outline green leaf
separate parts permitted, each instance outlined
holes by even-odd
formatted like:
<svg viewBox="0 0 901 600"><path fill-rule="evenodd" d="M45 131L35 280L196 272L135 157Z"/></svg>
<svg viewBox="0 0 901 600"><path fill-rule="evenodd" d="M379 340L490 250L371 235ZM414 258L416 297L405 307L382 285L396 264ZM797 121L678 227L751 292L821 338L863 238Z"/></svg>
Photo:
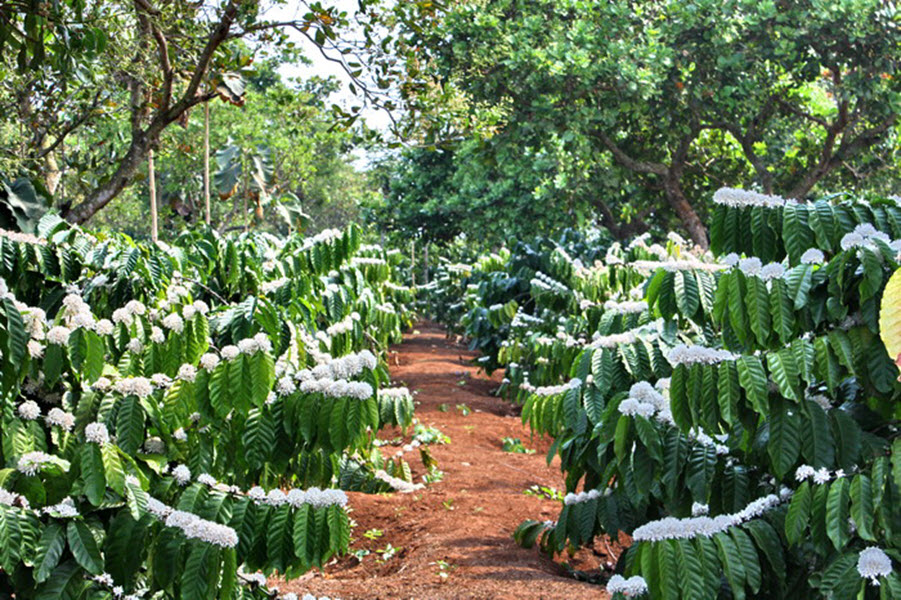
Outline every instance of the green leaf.
<svg viewBox="0 0 901 600"><path fill-rule="evenodd" d="M846 477L835 479L830 486L826 503L826 533L836 549L840 550L846 545L850 538L849 524L848 520L850 516L849 507L849 485Z"/></svg>
<svg viewBox="0 0 901 600"><path fill-rule="evenodd" d="M700 557L690 540L677 540L675 545L680 586L683 597L701 600L712 597L707 595L704 583L705 576Z"/></svg>
<svg viewBox="0 0 901 600"><path fill-rule="evenodd" d="M712 537L717 547L720 561L722 565L733 596L737 600L742 600L745 596L744 588L746 575L741 555L733 539L728 534L720 533Z"/></svg>
<svg viewBox="0 0 901 600"><path fill-rule="evenodd" d="M816 402L806 402L809 418L805 420L805 434L801 436L802 440L802 452L806 460L816 468L829 467L834 463L834 444L826 413Z"/></svg>
<svg viewBox="0 0 901 600"><path fill-rule="evenodd" d="M768 400L767 377L759 358L752 356L742 356L736 362L738 370L740 383L754 409L758 414L765 415L768 411Z"/></svg>
<svg viewBox="0 0 901 600"><path fill-rule="evenodd" d="M101 450L98 444L92 443L85 443L81 449L81 472L84 483L84 492L91 504L99 506L103 499L106 488L106 479L104 473L104 468Z"/></svg>
<svg viewBox="0 0 901 600"><path fill-rule="evenodd" d="M866 475L858 474L852 480L850 488L851 507L850 514L857 528L857 534L862 538L871 541L877 541L873 528L875 507L874 506L870 479Z"/></svg>
<svg viewBox="0 0 901 600"><path fill-rule="evenodd" d="M116 442L123 452L133 455L137 452L144 440L145 413L137 397L132 395L126 397L119 401L116 419Z"/></svg>
<svg viewBox="0 0 901 600"><path fill-rule="evenodd" d="M800 434L800 418L795 408L787 408L784 403L774 403L772 411L768 420L769 430L769 439L767 445L767 451L775 472L779 478L783 478L795 464L799 454L801 445Z"/></svg>
<svg viewBox="0 0 901 600"><path fill-rule="evenodd" d="M765 346L769 337L771 328L770 303L766 285L759 277L747 277L746 282L746 293L745 300L751 328L761 346Z"/></svg>
<svg viewBox="0 0 901 600"><path fill-rule="evenodd" d="M810 516L811 500L810 484L805 480L795 491L790 502L786 515L785 524L786 539L790 545L797 545L803 540L806 532Z"/></svg>
<svg viewBox="0 0 901 600"><path fill-rule="evenodd" d="M66 544L66 534L62 526L58 523L50 523L44 530L38 543L34 563L34 578L36 583L41 583L47 580L58 564Z"/></svg>
<svg viewBox="0 0 901 600"><path fill-rule="evenodd" d="M103 562L98 545L90 529L83 521L77 520L70 520L67 526L68 542L72 553L79 565L91 574L98 575L103 572Z"/></svg>
<svg viewBox="0 0 901 600"><path fill-rule="evenodd" d="M758 554L751 540L745 531L734 526L730 531L732 537L735 542L741 556L746 576L746 580L748 585L755 594L758 592L761 584L761 572Z"/></svg>

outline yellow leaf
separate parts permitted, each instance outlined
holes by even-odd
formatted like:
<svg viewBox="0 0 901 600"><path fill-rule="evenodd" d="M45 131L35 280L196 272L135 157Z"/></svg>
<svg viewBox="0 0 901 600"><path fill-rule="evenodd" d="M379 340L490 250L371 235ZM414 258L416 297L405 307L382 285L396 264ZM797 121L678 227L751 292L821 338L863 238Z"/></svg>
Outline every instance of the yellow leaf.
<svg viewBox="0 0 901 600"><path fill-rule="evenodd" d="M896 361L901 353L901 269L898 269L891 277L884 291L880 313L879 325L881 338L891 358Z"/></svg>

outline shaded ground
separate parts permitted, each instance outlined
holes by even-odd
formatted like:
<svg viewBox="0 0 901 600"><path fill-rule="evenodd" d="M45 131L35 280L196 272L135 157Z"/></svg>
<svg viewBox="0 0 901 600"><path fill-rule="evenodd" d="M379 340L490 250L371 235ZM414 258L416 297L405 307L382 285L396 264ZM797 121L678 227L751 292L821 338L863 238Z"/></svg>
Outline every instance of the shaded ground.
<svg viewBox="0 0 901 600"><path fill-rule="evenodd" d="M352 555L330 563L324 574L313 572L289 583L279 582L279 591L335 596L345 599L514 599L595 599L608 597L600 586L578 581L535 549L522 549L511 539L515 527L525 519L556 519L560 503L522 493L534 484L563 489L563 479L556 460L549 468L544 458L550 442L531 438L527 427L522 425L515 406L489 394L496 384L468 363L473 356L465 347L446 339L443 329L432 323L421 323L394 351L391 361L392 380L417 392L416 415L423 424L437 427L452 440L450 444L430 446L445 477L417 493L381 495L350 494L351 519L357 522L350 550L367 549L372 552L360 561ZM605 542L599 542L594 549L582 550L570 562L574 568L597 573L599 566L612 561ZM535 454L516 454L502 451L503 437L520 438L526 447L538 450ZM415 454L409 453L404 456L412 465L416 481L425 471ZM390 545L398 549L393 557L383 561L379 552ZM382 536L371 540L363 534L378 529ZM456 406L464 404L472 411L467 417ZM389 439L398 432L383 432L382 438Z"/></svg>

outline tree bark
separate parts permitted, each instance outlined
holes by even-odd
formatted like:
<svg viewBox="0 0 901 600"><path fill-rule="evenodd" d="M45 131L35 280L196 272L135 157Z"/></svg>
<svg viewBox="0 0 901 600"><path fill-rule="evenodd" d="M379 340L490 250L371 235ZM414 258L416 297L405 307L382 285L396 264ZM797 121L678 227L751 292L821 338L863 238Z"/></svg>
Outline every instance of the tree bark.
<svg viewBox="0 0 901 600"><path fill-rule="evenodd" d="M144 134L140 134L138 137L134 137L128 151L119 164L112 177L98 188L86 199L63 215L66 220L74 224L81 224L87 221L94 214L105 206L125 188L129 185L137 172L147 157L150 145Z"/></svg>
<svg viewBox="0 0 901 600"><path fill-rule="evenodd" d="M161 73L163 77L161 105L151 115L146 91L142 82L133 79L130 84L132 120L132 138L128 150L109 180L91 193L82 203L62 215L71 223L82 224L104 207L125 188L129 185L163 130L178 119L192 107L215 97L215 92L204 94L200 92L200 87L209 70L210 64L216 51L228 36L230 28L236 19L241 0L229 0L222 13L220 19L211 31L199 58L193 67L190 81L176 102L171 103L174 69L169 62L166 36L145 15L155 13L147 2L136 1L136 8L139 23L144 31L151 34L158 47Z"/></svg>
<svg viewBox="0 0 901 600"><path fill-rule="evenodd" d="M673 174L668 174L663 180L665 196L668 202L682 222L694 243L705 250L709 247L706 228L696 212L685 196L681 188L680 178Z"/></svg>

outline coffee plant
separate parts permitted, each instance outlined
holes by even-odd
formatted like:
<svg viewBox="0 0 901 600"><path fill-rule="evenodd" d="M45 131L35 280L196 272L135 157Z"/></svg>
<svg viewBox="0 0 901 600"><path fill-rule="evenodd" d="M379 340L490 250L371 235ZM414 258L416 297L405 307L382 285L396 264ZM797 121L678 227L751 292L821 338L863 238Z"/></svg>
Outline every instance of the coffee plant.
<svg viewBox="0 0 901 600"><path fill-rule="evenodd" d="M0 597L31 598L228 598L275 597L265 584L268 575L296 576L347 550L350 534L344 489L379 492L412 485L409 466L399 457L383 457L374 436L382 426L410 427L413 417L413 399L404 388L390 388L383 352L411 321L412 290L392 283L394 256L379 247L362 245L357 227L280 240L261 233L222 237L209 230L186 233L169 245L141 245L120 234L99 239L48 215L39 224L37 236L0 231Z"/></svg>
<svg viewBox="0 0 901 600"><path fill-rule="evenodd" d="M517 276L510 253L500 253L449 274L438 285L447 289L474 280L461 294L474 346L491 353L483 362L507 369L499 392L522 404L522 418L534 432L554 439L548 458L558 455L568 491L556 522L525 521L516 532L518 542L556 554L590 543L599 535L632 537L607 588L615 597L690 598L901 598L901 580L892 566L901 559L901 442L896 438L901 391L895 359L901 352L901 280L885 288L900 262L901 206L896 198L860 201L832 198L803 202L727 188L716 193L711 218L711 251L703 254L672 233L663 246L643 236L624 246L612 243L598 261L586 262L559 244L544 246L530 279L507 285L505 278ZM474 316L489 325L472 326Z"/></svg>

